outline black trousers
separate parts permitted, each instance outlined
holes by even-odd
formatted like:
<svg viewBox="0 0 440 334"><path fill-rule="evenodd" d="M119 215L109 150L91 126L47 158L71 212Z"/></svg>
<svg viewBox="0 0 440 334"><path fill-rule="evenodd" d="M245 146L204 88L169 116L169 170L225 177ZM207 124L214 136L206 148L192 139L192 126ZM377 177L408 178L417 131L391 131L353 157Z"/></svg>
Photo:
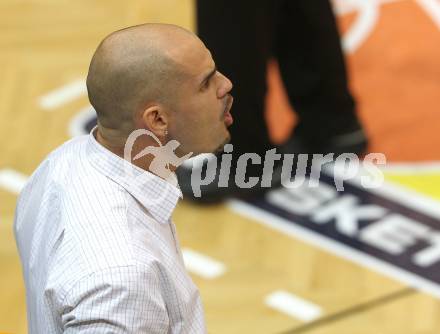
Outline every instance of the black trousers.
<svg viewBox="0 0 440 334"><path fill-rule="evenodd" d="M290 102L299 116L299 123L294 133L318 142L345 131L357 121L354 101L347 87L347 75L335 18L328 0L197 0L198 34L210 50L220 71L230 78L234 85L233 93L235 100L233 108L234 123L230 129L235 152L263 152L272 146L270 142L264 116L264 105L266 90L266 66L269 58L273 57L277 59Z"/></svg>

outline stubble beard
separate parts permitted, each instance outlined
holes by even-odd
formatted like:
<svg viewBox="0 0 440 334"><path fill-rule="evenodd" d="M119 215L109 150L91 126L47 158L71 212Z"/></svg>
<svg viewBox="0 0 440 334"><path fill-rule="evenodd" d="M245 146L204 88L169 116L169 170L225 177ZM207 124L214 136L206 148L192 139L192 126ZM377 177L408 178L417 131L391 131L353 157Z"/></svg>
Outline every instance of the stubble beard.
<svg viewBox="0 0 440 334"><path fill-rule="evenodd" d="M227 138L215 149L213 153L215 154L220 153L223 151L224 145L228 144L230 142L231 138L232 137L228 134Z"/></svg>

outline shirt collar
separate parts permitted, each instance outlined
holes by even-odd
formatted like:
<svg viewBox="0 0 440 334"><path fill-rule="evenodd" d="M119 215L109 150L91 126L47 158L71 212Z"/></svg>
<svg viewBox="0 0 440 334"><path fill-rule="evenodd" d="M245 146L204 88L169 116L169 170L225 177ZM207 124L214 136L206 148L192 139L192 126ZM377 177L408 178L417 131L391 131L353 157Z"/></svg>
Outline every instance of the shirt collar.
<svg viewBox="0 0 440 334"><path fill-rule="evenodd" d="M113 153L96 141L94 134L97 128L96 126L90 131L86 154L89 161L94 168L120 185L145 207L150 214L160 223L167 223L178 201L182 196L180 189L167 181L153 174L138 167L126 160Z"/></svg>

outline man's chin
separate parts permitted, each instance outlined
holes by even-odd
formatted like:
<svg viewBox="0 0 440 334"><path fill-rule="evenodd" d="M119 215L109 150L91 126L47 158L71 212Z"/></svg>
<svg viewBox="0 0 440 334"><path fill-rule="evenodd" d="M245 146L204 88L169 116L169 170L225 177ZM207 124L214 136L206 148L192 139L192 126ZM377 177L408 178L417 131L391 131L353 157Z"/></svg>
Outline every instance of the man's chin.
<svg viewBox="0 0 440 334"><path fill-rule="evenodd" d="M222 152L223 151L223 147L225 145L220 146L213 151L212 153L214 154L218 154Z"/></svg>
<svg viewBox="0 0 440 334"><path fill-rule="evenodd" d="M205 147L204 149L200 150L194 150L193 153L193 157L200 154L207 154L211 153L215 154L223 152L224 145L228 144L230 142L231 138L230 134L228 133L226 137L221 144L213 148L212 149L212 145L210 148Z"/></svg>
<svg viewBox="0 0 440 334"><path fill-rule="evenodd" d="M228 137L223 141L223 143L216 148L213 153L215 154L223 152L223 150L224 146L230 142L231 138L231 137L228 133Z"/></svg>

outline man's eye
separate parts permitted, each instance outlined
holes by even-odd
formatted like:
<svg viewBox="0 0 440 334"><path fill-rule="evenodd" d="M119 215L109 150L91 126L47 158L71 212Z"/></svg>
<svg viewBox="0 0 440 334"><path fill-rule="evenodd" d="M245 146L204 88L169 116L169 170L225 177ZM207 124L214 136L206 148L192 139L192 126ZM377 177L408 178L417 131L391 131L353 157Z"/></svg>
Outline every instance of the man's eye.
<svg viewBox="0 0 440 334"><path fill-rule="evenodd" d="M200 90L203 91L204 91L208 89L210 84L210 80L208 80L202 85Z"/></svg>

